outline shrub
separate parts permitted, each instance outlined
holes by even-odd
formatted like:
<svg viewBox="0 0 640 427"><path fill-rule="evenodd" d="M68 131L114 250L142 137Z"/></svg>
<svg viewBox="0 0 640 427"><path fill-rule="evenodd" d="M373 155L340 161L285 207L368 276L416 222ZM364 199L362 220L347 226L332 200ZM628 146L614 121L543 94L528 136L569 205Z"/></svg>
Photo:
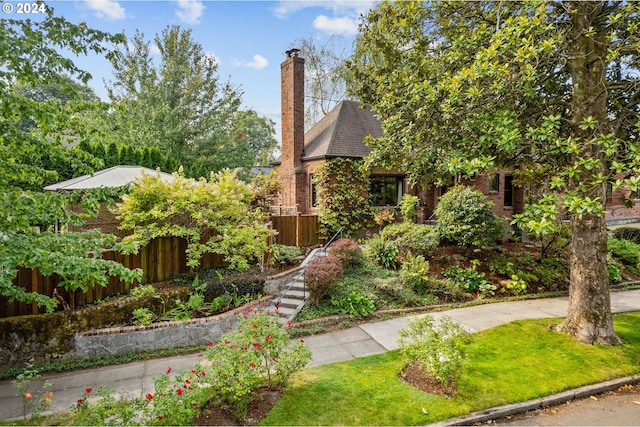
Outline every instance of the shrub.
<svg viewBox="0 0 640 427"><path fill-rule="evenodd" d="M405 194L401 200L400 209L402 214L402 218L403 222L412 222L417 213L416 209L419 203L419 198L413 195Z"/></svg>
<svg viewBox="0 0 640 427"><path fill-rule="evenodd" d="M406 261L402 264L399 275L401 281L409 288L415 291L422 294L426 292L428 281L429 262L421 255L415 257L409 252Z"/></svg>
<svg viewBox="0 0 640 427"><path fill-rule="evenodd" d="M384 228L380 235L386 240L395 242L398 247L400 257L406 257L407 253L411 252L416 255L431 255L435 252L439 244L438 235L434 228L428 226L406 222L389 225Z"/></svg>
<svg viewBox="0 0 640 427"><path fill-rule="evenodd" d="M368 296L352 290L346 299L340 299L332 300L332 304L338 307L342 314L347 314L351 317L359 316L364 317L368 316L376 311L376 307L373 299Z"/></svg>
<svg viewBox="0 0 640 427"><path fill-rule="evenodd" d="M307 267L304 274L304 281L310 292L310 301L314 304L318 304L323 297L327 295L332 286L343 274L344 270L341 262L335 256L327 256L314 259Z"/></svg>
<svg viewBox="0 0 640 427"><path fill-rule="evenodd" d="M441 240L445 240L454 244L466 247L476 246L482 248L495 246L497 241L503 237L504 231L502 221L492 210L493 203L488 200L482 193L466 186L456 186L442 196L435 211L437 218L436 230Z"/></svg>
<svg viewBox="0 0 640 427"><path fill-rule="evenodd" d="M395 269L397 266L397 258L399 250L397 244L380 236L375 236L367 241L367 245L365 248L365 254L373 260L379 265L387 269Z"/></svg>
<svg viewBox="0 0 640 427"><path fill-rule="evenodd" d="M628 240L617 239L609 236L608 243L608 248L613 257L626 264L637 268L640 263L640 245L634 243Z"/></svg>
<svg viewBox="0 0 640 427"><path fill-rule="evenodd" d="M454 394L457 381L466 356L462 350L468 339L468 333L458 324L446 315L436 322L431 315L427 315L410 321L408 327L400 331L399 343L403 356L408 363L415 361L421 364L440 384L447 395Z"/></svg>
<svg viewBox="0 0 640 427"><path fill-rule="evenodd" d="M446 269L443 273L444 276L451 279L460 289L469 292L479 290L481 286L484 286L491 283L488 279L487 281L485 274L477 271L472 268L463 269L454 265Z"/></svg>
<svg viewBox="0 0 640 427"><path fill-rule="evenodd" d="M341 238L332 243L329 248L329 254L337 258L342 263L343 267L346 267L361 264L363 256L362 251L357 242L351 239Z"/></svg>
<svg viewBox="0 0 640 427"><path fill-rule="evenodd" d="M290 246L278 244L272 244L271 248L273 259L275 262L287 265L293 264L297 258L301 256L301 249L296 246Z"/></svg>
<svg viewBox="0 0 640 427"><path fill-rule="evenodd" d="M607 264L607 268L609 280L611 284L616 284L621 282L623 278L622 277L621 272L619 266L615 263L611 262Z"/></svg>
<svg viewBox="0 0 640 427"><path fill-rule="evenodd" d="M211 383L211 387L222 403L233 405L237 418L242 419L246 416L247 403L249 403L251 392L261 387L272 387L285 384L293 373L302 368L311 360L311 352L304 345L302 341L292 344L289 339L288 329L281 327L278 315L250 310L244 314L237 330L224 334L219 342L206 352L205 356L211 365L207 370L207 377Z"/></svg>

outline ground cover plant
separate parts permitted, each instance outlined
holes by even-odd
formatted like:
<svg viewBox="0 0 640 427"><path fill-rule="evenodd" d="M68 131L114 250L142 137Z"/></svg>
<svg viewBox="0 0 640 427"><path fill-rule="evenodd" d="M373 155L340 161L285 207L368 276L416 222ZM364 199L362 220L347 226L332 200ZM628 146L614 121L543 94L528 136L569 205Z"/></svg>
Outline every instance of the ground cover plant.
<svg viewBox="0 0 640 427"><path fill-rule="evenodd" d="M613 347L577 343L566 335L553 331L551 327L560 323L561 319L550 319L518 321L472 335L465 349L469 364L461 371L456 395L449 399L423 392L403 381L400 376L405 363L399 350L383 354L304 370L293 376L291 384L279 402L263 421L263 425L423 425L491 407L537 398L584 385L638 373L637 355L640 350L640 313L615 315L614 326L625 344Z"/></svg>

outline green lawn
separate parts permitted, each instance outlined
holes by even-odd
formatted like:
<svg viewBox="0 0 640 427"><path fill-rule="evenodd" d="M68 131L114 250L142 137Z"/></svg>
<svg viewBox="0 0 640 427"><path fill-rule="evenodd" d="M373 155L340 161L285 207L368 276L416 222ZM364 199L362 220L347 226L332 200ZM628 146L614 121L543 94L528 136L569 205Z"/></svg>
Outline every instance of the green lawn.
<svg viewBox="0 0 640 427"><path fill-rule="evenodd" d="M496 406L528 400L593 383L634 374L640 372L640 313L614 316L615 329L625 344L615 347L584 345L551 330L551 326L560 320L531 320L515 322L472 335L468 350L469 362L459 382L457 395L450 399L433 396L414 389L397 378L404 365L399 351L335 364L306 369L294 376L283 398L263 421L263 425L417 425L439 421Z"/></svg>

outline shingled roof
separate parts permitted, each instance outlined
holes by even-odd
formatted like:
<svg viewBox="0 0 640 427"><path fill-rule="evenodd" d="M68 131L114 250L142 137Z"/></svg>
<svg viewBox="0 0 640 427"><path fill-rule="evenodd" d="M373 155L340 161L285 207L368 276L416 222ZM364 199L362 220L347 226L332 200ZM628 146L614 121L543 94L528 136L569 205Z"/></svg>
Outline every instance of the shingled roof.
<svg viewBox="0 0 640 427"><path fill-rule="evenodd" d="M370 110L363 110L357 101L344 100L339 103L324 117L305 134L305 143L303 161L327 158L343 157L350 158L363 158L372 150L364 144L364 139L369 135L380 138L383 134L380 123Z"/></svg>

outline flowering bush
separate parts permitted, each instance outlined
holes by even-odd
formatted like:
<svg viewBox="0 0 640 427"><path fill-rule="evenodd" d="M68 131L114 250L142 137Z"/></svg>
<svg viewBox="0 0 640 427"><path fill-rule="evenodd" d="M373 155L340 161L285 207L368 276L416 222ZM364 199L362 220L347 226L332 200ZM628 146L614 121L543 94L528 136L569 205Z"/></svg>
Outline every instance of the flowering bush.
<svg viewBox="0 0 640 427"><path fill-rule="evenodd" d="M53 385L46 380L37 391L34 383L40 379L40 375L31 369L27 368L24 372L18 375L12 383L18 390L22 398L22 410L23 420L27 420L27 415L30 413L31 418L38 416L43 411L52 405L51 399L53 392L45 390Z"/></svg>
<svg viewBox="0 0 640 427"><path fill-rule="evenodd" d="M294 344L289 343L288 328L283 328L277 315L250 309L244 314L237 330L226 333L217 344L211 347L205 355L210 365L206 370L211 382L211 387L221 403L229 404L233 406L239 419L245 418L252 391L262 387L272 387L285 384L293 373L302 368L311 360L311 353L304 345L303 340Z"/></svg>
<svg viewBox="0 0 640 427"><path fill-rule="evenodd" d="M329 248L330 255L334 256L342 263L343 267L347 267L353 265L361 264L363 256L361 248L356 241L346 238L341 238L332 243Z"/></svg>
<svg viewBox="0 0 640 427"><path fill-rule="evenodd" d="M421 364L441 385L445 394L450 396L455 393L456 383L466 355L462 351L463 345L467 343L468 333L458 324L449 317L445 316L436 322L432 316L426 315L410 322L407 328L400 331L399 344L403 355L408 362L415 361Z"/></svg>
<svg viewBox="0 0 640 427"><path fill-rule="evenodd" d="M293 373L305 366L311 359L311 354L302 341L293 344L289 342L288 328L281 327L277 314L257 312L254 307L245 312L237 330L227 332L216 345L211 343L205 355L206 361L188 372L179 372L173 376L170 366L165 374L154 379L155 391L137 399L116 399L110 390L98 390L99 399L91 404L88 399L94 390L88 388L81 399L77 401L78 425L191 425L201 409L208 402L231 405L235 408L236 416L240 419L244 418L253 391L261 387L271 387L285 384Z"/></svg>
<svg viewBox="0 0 640 427"><path fill-rule="evenodd" d="M323 297L328 293L331 287L343 274L344 270L341 262L336 257L329 255L329 256L317 258L310 263L305 270L304 277L304 281L310 292L310 301L314 304L318 304Z"/></svg>

